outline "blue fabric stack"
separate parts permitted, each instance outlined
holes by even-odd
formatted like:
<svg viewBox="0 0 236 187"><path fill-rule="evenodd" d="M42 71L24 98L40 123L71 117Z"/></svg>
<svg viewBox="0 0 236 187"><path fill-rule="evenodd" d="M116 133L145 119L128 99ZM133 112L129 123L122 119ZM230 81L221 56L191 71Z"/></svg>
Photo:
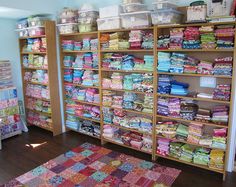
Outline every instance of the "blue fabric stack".
<svg viewBox="0 0 236 187"><path fill-rule="evenodd" d="M171 53L169 53L159 52L158 55L158 72L169 72L171 63L170 57L171 55Z"/></svg>
<svg viewBox="0 0 236 187"><path fill-rule="evenodd" d="M158 85L158 93L161 94L170 94L171 90L171 86L172 76L165 75L161 75L159 76Z"/></svg>
<svg viewBox="0 0 236 187"><path fill-rule="evenodd" d="M188 92L189 84L185 83L177 82L179 81L173 80L175 81L171 81L171 94L173 95L177 95L184 96L188 95L189 91Z"/></svg>

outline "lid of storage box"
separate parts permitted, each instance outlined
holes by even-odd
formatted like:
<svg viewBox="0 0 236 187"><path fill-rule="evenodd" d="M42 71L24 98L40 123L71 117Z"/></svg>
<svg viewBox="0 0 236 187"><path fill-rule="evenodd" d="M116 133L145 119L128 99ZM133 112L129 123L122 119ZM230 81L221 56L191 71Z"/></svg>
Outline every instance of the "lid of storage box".
<svg viewBox="0 0 236 187"><path fill-rule="evenodd" d="M78 25L78 23L65 23L63 24L58 24L55 26L60 26L73 25Z"/></svg>
<svg viewBox="0 0 236 187"><path fill-rule="evenodd" d="M84 13L85 12L96 11L94 7L92 6L94 5L88 4L83 4L79 11L79 12Z"/></svg>
<svg viewBox="0 0 236 187"><path fill-rule="evenodd" d="M140 11L138 12L125 13L119 14L122 16L132 15L143 14L149 14L152 12L150 11Z"/></svg>
<svg viewBox="0 0 236 187"><path fill-rule="evenodd" d="M100 18L96 20L98 21L110 20L115 19L121 19L119 16L118 17L114 17Z"/></svg>
<svg viewBox="0 0 236 187"><path fill-rule="evenodd" d="M160 9L157 11L152 11L152 13L160 13L161 11L161 13L165 12L169 12L179 14L183 14L183 13L174 9L170 8L168 9Z"/></svg>

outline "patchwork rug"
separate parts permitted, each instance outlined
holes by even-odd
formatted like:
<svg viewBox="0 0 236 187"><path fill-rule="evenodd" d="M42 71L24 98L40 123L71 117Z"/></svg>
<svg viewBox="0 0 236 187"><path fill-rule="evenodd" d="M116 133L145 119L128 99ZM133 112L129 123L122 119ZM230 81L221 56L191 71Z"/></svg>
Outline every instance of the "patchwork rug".
<svg viewBox="0 0 236 187"><path fill-rule="evenodd" d="M150 162L126 155L98 146L86 143L52 160L13 180L2 186L7 187L19 186L40 187L93 187L144 187L148 187L171 186L180 173L182 171L172 168L166 167Z"/></svg>

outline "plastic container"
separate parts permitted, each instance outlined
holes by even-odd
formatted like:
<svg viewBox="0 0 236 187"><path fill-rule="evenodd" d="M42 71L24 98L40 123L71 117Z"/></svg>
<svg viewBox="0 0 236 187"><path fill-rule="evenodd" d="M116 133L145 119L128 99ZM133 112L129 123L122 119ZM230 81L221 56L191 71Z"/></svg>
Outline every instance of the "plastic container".
<svg viewBox="0 0 236 187"><path fill-rule="evenodd" d="M164 10L159 10L151 13L152 21L153 25L162 24L180 24L182 20L182 13L173 9L162 9Z"/></svg>
<svg viewBox="0 0 236 187"><path fill-rule="evenodd" d="M44 26L45 21L48 20L49 20L46 16L40 15L36 16L33 16L28 18L28 23L29 27L42 26Z"/></svg>
<svg viewBox="0 0 236 187"><path fill-rule="evenodd" d="M127 4L123 5L123 9L124 13L138 12L141 11L147 11L147 6L143 4L131 3L133 4Z"/></svg>
<svg viewBox="0 0 236 187"><path fill-rule="evenodd" d="M17 23L17 29L26 29L28 26L28 20L26 19L20 19Z"/></svg>
<svg viewBox="0 0 236 187"><path fill-rule="evenodd" d="M199 22L204 21L202 22L206 21L207 13L207 5L201 5L197 6L191 6L187 7L187 22Z"/></svg>
<svg viewBox="0 0 236 187"><path fill-rule="evenodd" d="M150 11L143 11L141 12L129 13L121 14L121 20L123 29L124 28L136 28L147 27L151 26L151 24Z"/></svg>
<svg viewBox="0 0 236 187"><path fill-rule="evenodd" d="M99 16L99 15L98 11L78 11L79 18L93 17L94 18Z"/></svg>
<svg viewBox="0 0 236 187"><path fill-rule="evenodd" d="M28 29L29 35L30 36L36 36L45 35L45 28L43 27L33 27Z"/></svg>
<svg viewBox="0 0 236 187"><path fill-rule="evenodd" d="M72 9L68 8L64 8L60 14L59 17L58 23L62 24L69 23L76 23L77 21L78 14L77 16L77 10Z"/></svg>
<svg viewBox="0 0 236 187"><path fill-rule="evenodd" d="M66 24L58 24L57 26L60 34L68 34L78 32L78 24L74 23L70 23Z"/></svg>
<svg viewBox="0 0 236 187"><path fill-rule="evenodd" d="M141 3L139 4L143 3L143 0L123 0L123 4L128 4L137 3Z"/></svg>
<svg viewBox="0 0 236 187"><path fill-rule="evenodd" d="M105 18L114 17L119 17L120 15L121 12L122 14L122 9L120 5L114 5L105 7L99 9L99 15L101 19Z"/></svg>
<svg viewBox="0 0 236 187"><path fill-rule="evenodd" d="M157 2L153 3L154 9L154 10L167 9L176 9L177 7L178 6L174 4L167 1L159 1L161 2Z"/></svg>
<svg viewBox="0 0 236 187"><path fill-rule="evenodd" d="M109 18L99 19L97 21L98 26L98 30L105 30L120 29L121 27L121 18L119 17L113 17Z"/></svg>
<svg viewBox="0 0 236 187"><path fill-rule="evenodd" d="M18 30L17 30L19 37L25 37L29 36L29 32L28 29L20 29Z"/></svg>
<svg viewBox="0 0 236 187"><path fill-rule="evenodd" d="M97 30L97 26L96 26L92 24L79 24L78 27L80 33L90 32L95 31Z"/></svg>

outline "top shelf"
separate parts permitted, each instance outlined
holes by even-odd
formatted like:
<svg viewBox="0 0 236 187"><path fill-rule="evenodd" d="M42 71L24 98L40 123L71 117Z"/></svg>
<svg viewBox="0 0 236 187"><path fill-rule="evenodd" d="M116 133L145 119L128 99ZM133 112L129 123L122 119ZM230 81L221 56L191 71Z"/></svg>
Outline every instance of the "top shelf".
<svg viewBox="0 0 236 187"><path fill-rule="evenodd" d="M97 31L101 33L105 33L120 32L125 32L133 30L152 30L155 28L153 27L145 27L143 28L136 28L122 29L117 29L107 30Z"/></svg>
<svg viewBox="0 0 236 187"><path fill-rule="evenodd" d="M60 34L60 36L76 36L89 35L97 35L98 33L98 31L92 31L94 32L90 32L78 33L80 32L66 34Z"/></svg>
<svg viewBox="0 0 236 187"><path fill-rule="evenodd" d="M47 36L45 35L39 35L37 36L32 36L20 37L19 40L23 40L33 38L45 38Z"/></svg>

